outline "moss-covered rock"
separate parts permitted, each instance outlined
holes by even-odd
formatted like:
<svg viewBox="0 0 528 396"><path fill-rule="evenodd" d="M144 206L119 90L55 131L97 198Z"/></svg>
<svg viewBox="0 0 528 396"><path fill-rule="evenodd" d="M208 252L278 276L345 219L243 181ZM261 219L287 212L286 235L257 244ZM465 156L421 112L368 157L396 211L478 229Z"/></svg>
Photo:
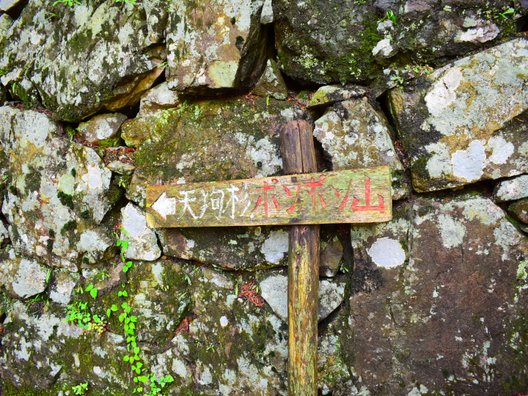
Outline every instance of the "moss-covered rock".
<svg viewBox="0 0 528 396"><path fill-rule="evenodd" d="M53 122L44 114L33 111L24 111L9 107L1 107L0 112L0 140L8 156L7 167L10 174L15 176L10 178L8 190L2 209L9 223L8 229L11 241L18 254L43 260L50 264L74 269L83 259L91 263L101 257L110 244L105 227L99 226L105 215L114 203L110 197L111 172L106 168L96 152L91 149L69 141L61 132L60 126Z"/></svg>
<svg viewBox="0 0 528 396"><path fill-rule="evenodd" d="M168 86L175 90L199 92L214 89L239 88L247 88L256 82L263 70L268 52L266 47L267 41L266 28L260 24L260 16L263 4L263 0L236 0L204 1L185 0L172 3L167 32Z"/></svg>
<svg viewBox="0 0 528 396"><path fill-rule="evenodd" d="M515 32L515 22L526 10L518 4L508 12L510 4L482 0L467 2L451 2L401 0L387 1L362 0L330 1L309 0L301 2L280 0L273 3L275 19L275 34L280 68L289 76L301 82L320 84L354 82L366 82L382 75L382 68L390 66L397 67L407 64L426 64L437 65L482 46L490 45L505 37L511 37Z"/></svg>
<svg viewBox="0 0 528 396"><path fill-rule="evenodd" d="M287 75L301 81L322 84L337 82L368 81L381 71L379 65L375 64L371 51L381 38L377 31L378 10L371 3L360 5L354 0L342 1L338 0L326 1L311 0L298 3L282 0L273 2L275 21L275 34L279 65Z"/></svg>
<svg viewBox="0 0 528 396"><path fill-rule="evenodd" d="M160 17L164 10L149 7L157 1L148 1L136 6L120 3L87 0L71 8L64 5L53 6L50 2L37 0L31 2L24 8L20 17L9 27L4 37L5 44L0 59L0 68L6 71L1 80L21 101L30 102L40 99L45 107L53 111L58 118L68 121L79 121L104 106L111 110L128 105L131 101L139 100L139 91L147 89L163 70L157 68L161 55L153 45L161 39L150 33L155 29L155 13ZM144 8L149 10L147 19Z"/></svg>
<svg viewBox="0 0 528 396"><path fill-rule="evenodd" d="M136 169L127 196L131 199L143 205L145 186L151 184L193 182L239 179L280 174L282 167L279 146L279 128L300 110L289 103L255 97L244 97L224 100L212 100L193 103L184 103L177 108L154 112L150 116L138 118L124 125L124 140L133 144L140 144L135 156Z"/></svg>

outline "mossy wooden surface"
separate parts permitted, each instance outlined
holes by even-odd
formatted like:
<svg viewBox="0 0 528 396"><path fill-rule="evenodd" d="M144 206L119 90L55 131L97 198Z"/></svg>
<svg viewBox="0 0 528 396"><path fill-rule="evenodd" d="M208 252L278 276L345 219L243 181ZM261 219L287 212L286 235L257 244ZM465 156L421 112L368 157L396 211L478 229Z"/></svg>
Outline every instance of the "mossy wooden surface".
<svg viewBox="0 0 528 396"><path fill-rule="evenodd" d="M390 220L392 210L390 172L389 167L378 167L353 170L345 170L334 172L301 174L263 178L177 185L148 186L147 191L147 218L150 227L197 227L299 224L358 223L382 222Z"/></svg>

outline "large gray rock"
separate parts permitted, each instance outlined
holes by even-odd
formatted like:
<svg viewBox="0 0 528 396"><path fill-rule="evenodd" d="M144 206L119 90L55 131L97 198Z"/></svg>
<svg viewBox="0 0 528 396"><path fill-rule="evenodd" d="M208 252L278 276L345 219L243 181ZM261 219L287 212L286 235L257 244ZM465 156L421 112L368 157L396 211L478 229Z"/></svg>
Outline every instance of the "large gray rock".
<svg viewBox="0 0 528 396"><path fill-rule="evenodd" d="M527 12L519 7L513 15L500 15L508 6L502 3L491 3L485 0L461 2L418 0L389 0L379 1L337 0L325 1L309 0L298 2L278 0L273 2L276 45L280 66L287 75L303 82L322 84L341 82L364 82L381 75L384 66L401 64L401 62L417 64L443 64L446 58L452 58L497 41L501 37L512 36L515 31L515 14Z"/></svg>
<svg viewBox="0 0 528 396"><path fill-rule="evenodd" d="M0 267L0 285L7 290L9 294L15 298L24 299L40 294L46 289L51 270L33 260L25 258L17 257L14 249L9 249L0 257L2 264Z"/></svg>
<svg viewBox="0 0 528 396"><path fill-rule="evenodd" d="M355 259L354 288L350 303L351 312L349 338L351 358L348 362L361 379L360 383L372 393L392 394L414 392L426 389L430 392L479 393L498 393L511 386L512 391L519 391L527 385L525 381L515 382L514 378L527 378L525 359L526 339L518 336L526 331L526 266L528 254L528 241L506 218L504 212L489 199L476 196L450 199L420 199L397 207L393 221L385 224L351 227Z"/></svg>
<svg viewBox="0 0 528 396"><path fill-rule="evenodd" d="M4 106L0 110L0 142L4 147L8 156L8 168L12 178L2 206L2 210L9 224L8 228L11 241L18 254L43 260L54 265L76 269L75 263L83 259L88 262L96 261L111 244L104 228L99 225L112 205L110 185L111 174L94 150L71 142L64 136L60 137L60 127L43 114L33 111L24 111Z"/></svg>
<svg viewBox="0 0 528 396"><path fill-rule="evenodd" d="M181 101L176 91L169 89L168 82L164 82L147 91L141 99L140 106L139 116L147 115L158 110L174 107L176 107Z"/></svg>
<svg viewBox="0 0 528 396"><path fill-rule="evenodd" d="M193 303L192 311L187 318L187 325L175 332L171 330L169 347L152 357L151 362L154 372L169 372L175 379L173 390L175 394L195 393L204 394L243 394L286 395L286 377L276 374L285 371L287 355L286 326L269 308L257 306L236 296L235 278L229 274L203 269L193 269L189 266L185 266L182 273L189 273L190 283L188 290ZM173 305L168 299L166 304Z"/></svg>
<svg viewBox="0 0 528 396"><path fill-rule="evenodd" d="M288 276L280 274L276 274L265 278L259 282L261 292L264 299L270 306L275 314L281 318L286 324L288 321ZM337 281L321 280L319 283L319 298L318 321L321 321L328 317L332 312L340 306L344 298L345 283Z"/></svg>
<svg viewBox="0 0 528 396"><path fill-rule="evenodd" d="M496 201L500 202L518 200L524 198L528 198L528 175L524 175L508 180L502 181L496 186L494 194Z"/></svg>
<svg viewBox="0 0 528 396"><path fill-rule="evenodd" d="M0 351L0 374L4 387L16 394L21 394L27 391L33 393L44 393L47 389L50 393L57 394L64 388L70 389L74 385L88 381L91 389L100 389L103 394L106 389L126 388L130 385L125 379L125 366L121 363L126 350L123 336L109 332L100 335L86 331L65 321L64 310L49 309L43 305L37 315L33 310L33 306L28 307L20 302L12 302L4 324L3 345L10 345Z"/></svg>
<svg viewBox="0 0 528 396"><path fill-rule="evenodd" d="M162 38L148 32L156 30L155 21L164 11L149 6L156 1L146 1L138 5L118 4L88 0L71 8L53 8L50 2L38 0L28 4L20 16L10 27L0 40L5 44L0 59L0 69L7 71L1 78L2 85L9 85L13 93L25 102L35 101L39 95L44 106L55 113L58 118L69 121L78 121L96 112L103 107L113 111L137 101L141 92L148 88L164 70L157 67L161 58L160 51L153 45ZM142 8L148 9L148 21Z"/></svg>
<svg viewBox="0 0 528 396"><path fill-rule="evenodd" d="M78 125L78 131L81 135L83 140L87 141L89 143L96 143L106 139L112 138L116 136L122 124L127 118L125 115L118 113L112 113L108 114L100 114Z"/></svg>
<svg viewBox="0 0 528 396"><path fill-rule="evenodd" d="M158 245L158 241L156 235L153 230L148 227L144 211L129 202L125 207L121 209L122 221L121 223L122 227L120 238L128 242L128 248L125 253L125 258L135 260L153 261L157 259L161 256L161 251Z"/></svg>
<svg viewBox="0 0 528 396"><path fill-rule="evenodd" d="M282 228L260 227L230 227L219 230L197 229L158 230L163 248L164 254L174 257L189 260L194 260L211 265L231 270L255 270L286 265L288 246L288 231Z"/></svg>
<svg viewBox="0 0 528 396"><path fill-rule="evenodd" d="M413 184L417 191L430 191L460 186L485 179L494 179L528 172L528 143L526 139L527 127L528 93L525 87L528 81L528 68L525 60L528 52L528 40L517 39L460 60L436 71L429 76L423 77L413 86L393 90L390 94L392 110L399 125L399 131L404 145L410 155Z"/></svg>
<svg viewBox="0 0 528 396"><path fill-rule="evenodd" d="M198 4L189 0L172 3L173 9L169 17L167 37L168 82L170 88L182 91L200 91L205 89L246 88L255 83L263 70L267 54L265 30L260 23L260 16L264 0L237 0L203 1Z"/></svg>
<svg viewBox="0 0 528 396"><path fill-rule="evenodd" d="M375 110L369 103L366 98L347 101L337 103L328 109L323 116L316 120L313 134L320 143L331 161L333 170L350 169L388 165L392 170L395 189L394 198L400 198L407 193L408 188L401 181L403 167L394 148L386 119Z"/></svg>

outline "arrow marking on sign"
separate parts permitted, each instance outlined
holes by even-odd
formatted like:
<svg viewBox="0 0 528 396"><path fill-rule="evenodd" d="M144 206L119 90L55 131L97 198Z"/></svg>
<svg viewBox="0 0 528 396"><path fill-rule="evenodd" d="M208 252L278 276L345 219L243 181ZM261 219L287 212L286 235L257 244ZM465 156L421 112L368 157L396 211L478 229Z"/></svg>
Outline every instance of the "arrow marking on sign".
<svg viewBox="0 0 528 396"><path fill-rule="evenodd" d="M174 215L176 212L176 198L171 198L167 197L165 191L151 207L164 219L169 215Z"/></svg>

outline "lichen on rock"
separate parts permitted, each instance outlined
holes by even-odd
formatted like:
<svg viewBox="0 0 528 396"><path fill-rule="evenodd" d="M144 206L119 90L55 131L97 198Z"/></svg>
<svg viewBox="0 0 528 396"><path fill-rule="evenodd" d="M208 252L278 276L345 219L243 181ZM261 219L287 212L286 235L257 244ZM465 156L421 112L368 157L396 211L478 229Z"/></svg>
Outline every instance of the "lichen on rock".
<svg viewBox="0 0 528 396"><path fill-rule="evenodd" d="M145 91L145 82L153 72L159 74L157 67L161 60L159 51L152 50L152 43L147 34L148 23L143 12L133 7L122 7L111 2L86 1L70 9L65 8L57 13L50 3L39 0L28 4L23 10L22 15L13 23L5 34L5 44L0 59L0 69L10 71L1 77L2 84L22 89L17 96L32 98L40 97L45 106L63 120L78 121L94 113L107 104L112 111L118 106L114 103L118 98L125 107L131 101L122 99L128 95L138 94L137 88L141 86Z"/></svg>
<svg viewBox="0 0 528 396"><path fill-rule="evenodd" d="M352 226L352 232L355 260L360 269L379 268L382 279L374 292L363 286L350 299L353 324L350 328L355 356L352 364L368 389L393 393L403 387L408 393L418 384L431 391L449 389L456 393L471 389L486 392L498 392L509 385L516 373L525 372L526 368L511 341L511 333L492 329L504 329L526 315L526 306L516 297L517 271L518 263L526 259L528 248L527 240L507 219L503 211L490 200L476 196L464 196L447 200L421 198L397 208L392 222L374 226ZM383 258L380 254L391 252L388 247L378 252L377 245L390 243L401 252L401 260L394 266L397 255L388 255ZM424 363L428 366L427 375L416 368ZM373 368L372 361L385 362ZM371 342L375 342L377 349L370 348Z"/></svg>
<svg viewBox="0 0 528 396"><path fill-rule="evenodd" d="M388 124L385 118L377 112L368 102L366 98L347 100L335 104L326 111L323 116L316 120L313 133L315 138L319 141L330 159L333 170L362 168L386 165L390 166L393 173L394 189L394 198L398 199L406 195L408 189L402 179L403 167L394 148Z"/></svg>
<svg viewBox="0 0 528 396"><path fill-rule="evenodd" d="M393 90L390 95L393 113L398 123L402 141L411 156L411 168L414 188L419 191L431 191L459 186L482 180L518 175L528 170L528 144L525 139L526 129L526 111L528 107L528 98L525 87L528 74L524 60L528 46L525 39L516 39L457 61L423 78L411 88Z"/></svg>
<svg viewBox="0 0 528 396"><path fill-rule="evenodd" d="M11 241L17 253L38 259L44 259L56 266L74 269L81 259L92 262L100 257L110 245L106 230L100 224L113 203L110 197L111 173L92 149L70 142L64 136L60 137L60 127L43 114L33 111L24 111L9 107L1 107L0 112L1 123L0 140L8 155L8 168L10 173L16 176L3 202L2 210L9 223L8 229Z"/></svg>
<svg viewBox="0 0 528 396"><path fill-rule="evenodd" d="M266 42L265 27L260 24L260 16L263 4L263 0L227 0L197 3L187 0L174 3L169 18L167 33L168 87L180 91L204 91L216 89L246 88L254 84L262 72L266 61Z"/></svg>

